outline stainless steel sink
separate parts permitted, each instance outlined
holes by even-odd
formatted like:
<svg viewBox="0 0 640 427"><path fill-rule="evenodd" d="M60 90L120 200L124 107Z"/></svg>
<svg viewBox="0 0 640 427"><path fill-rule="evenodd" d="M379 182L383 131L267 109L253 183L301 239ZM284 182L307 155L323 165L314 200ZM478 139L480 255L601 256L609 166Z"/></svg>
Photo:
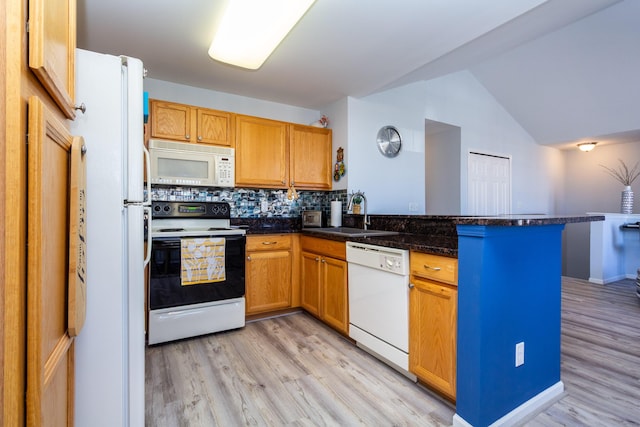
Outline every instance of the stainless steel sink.
<svg viewBox="0 0 640 427"><path fill-rule="evenodd" d="M307 229L310 231L324 233L326 234L339 235L347 237L359 237L376 236L395 235L399 234L398 232L381 230L366 230L357 228L345 227L327 227L325 228L319 228Z"/></svg>

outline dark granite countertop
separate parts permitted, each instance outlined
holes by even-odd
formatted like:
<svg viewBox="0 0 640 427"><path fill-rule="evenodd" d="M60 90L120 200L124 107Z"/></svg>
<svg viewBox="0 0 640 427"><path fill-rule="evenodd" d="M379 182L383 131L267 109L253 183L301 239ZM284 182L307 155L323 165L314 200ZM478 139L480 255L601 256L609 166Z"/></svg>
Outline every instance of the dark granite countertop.
<svg viewBox="0 0 640 427"><path fill-rule="evenodd" d="M325 233L311 229L305 229L300 232L308 236L343 242L350 241L394 248L412 250L451 257L457 257L457 235L449 236L427 235L411 233L400 233L396 235L373 236L361 237L351 237Z"/></svg>
<svg viewBox="0 0 640 427"><path fill-rule="evenodd" d="M571 216L553 215L506 215L502 216L482 217L478 216L476 217L470 216L466 217L462 216L452 218L457 225L475 225L498 226L534 226L573 223L600 221L604 221L604 216L600 215L575 215Z"/></svg>
<svg viewBox="0 0 640 427"><path fill-rule="evenodd" d="M368 229L396 231L397 235L354 237L325 233L311 229L302 229L300 218L231 218L231 225L246 228L249 235L257 234L300 233L304 235L338 241L351 241L401 249L406 249L452 257L457 257L458 243L456 225L501 226L533 226L600 221L604 221L604 215L576 215L572 216L532 215L481 216L414 215L369 215L371 225ZM343 215L343 225L351 227L362 228L363 217L359 215Z"/></svg>

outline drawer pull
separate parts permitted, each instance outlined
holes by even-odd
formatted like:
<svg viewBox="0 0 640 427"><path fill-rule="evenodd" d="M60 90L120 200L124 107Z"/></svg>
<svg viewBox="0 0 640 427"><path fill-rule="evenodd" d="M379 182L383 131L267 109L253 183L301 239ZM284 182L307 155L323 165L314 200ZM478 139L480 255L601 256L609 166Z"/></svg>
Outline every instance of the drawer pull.
<svg viewBox="0 0 640 427"><path fill-rule="evenodd" d="M434 271L440 271L441 269L441 267L432 267L425 264L424 267L426 269L430 269Z"/></svg>
<svg viewBox="0 0 640 427"><path fill-rule="evenodd" d="M409 283L408 285L409 289L412 289L416 286L412 283Z"/></svg>
<svg viewBox="0 0 640 427"><path fill-rule="evenodd" d="M265 241L261 243L264 245L273 245L278 243L275 241Z"/></svg>

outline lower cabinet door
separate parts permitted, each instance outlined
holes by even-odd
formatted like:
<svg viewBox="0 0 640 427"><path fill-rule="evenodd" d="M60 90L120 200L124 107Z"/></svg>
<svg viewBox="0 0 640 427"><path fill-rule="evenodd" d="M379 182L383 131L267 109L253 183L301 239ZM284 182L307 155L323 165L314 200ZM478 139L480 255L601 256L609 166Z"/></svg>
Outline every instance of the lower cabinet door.
<svg viewBox="0 0 640 427"><path fill-rule="evenodd" d="M321 274L320 265L321 256L313 253L302 251L301 274L302 278L301 283L301 306L313 315L320 317L320 302L321 298L320 285Z"/></svg>
<svg viewBox="0 0 640 427"><path fill-rule="evenodd" d="M343 333L348 334L348 299L347 276L347 262L333 258L323 257L321 261L322 275L322 299L323 303L321 313L321 318L328 324Z"/></svg>
<svg viewBox="0 0 640 427"><path fill-rule="evenodd" d="M457 292L457 287L415 278L411 281L414 286L410 293L410 310L409 369L424 382L450 399L455 401L456 389Z"/></svg>
<svg viewBox="0 0 640 427"><path fill-rule="evenodd" d="M248 253L246 264L246 314L252 314L287 308L291 306L292 286L291 276L292 262L291 253L287 251L258 251Z"/></svg>

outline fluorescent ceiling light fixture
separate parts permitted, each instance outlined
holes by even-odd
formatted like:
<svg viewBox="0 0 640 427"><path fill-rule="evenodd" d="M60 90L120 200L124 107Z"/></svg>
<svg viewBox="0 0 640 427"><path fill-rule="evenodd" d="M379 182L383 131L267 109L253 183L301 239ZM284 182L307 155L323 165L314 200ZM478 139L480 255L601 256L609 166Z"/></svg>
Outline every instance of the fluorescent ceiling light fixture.
<svg viewBox="0 0 640 427"><path fill-rule="evenodd" d="M578 148L582 151L584 152L588 152L594 149L597 143L598 142L584 142L586 143L581 143L577 144Z"/></svg>
<svg viewBox="0 0 640 427"><path fill-rule="evenodd" d="M293 27L312 5L315 0L229 0L228 5L221 20L208 52L209 56L216 60L249 69L258 69L271 54Z"/></svg>

